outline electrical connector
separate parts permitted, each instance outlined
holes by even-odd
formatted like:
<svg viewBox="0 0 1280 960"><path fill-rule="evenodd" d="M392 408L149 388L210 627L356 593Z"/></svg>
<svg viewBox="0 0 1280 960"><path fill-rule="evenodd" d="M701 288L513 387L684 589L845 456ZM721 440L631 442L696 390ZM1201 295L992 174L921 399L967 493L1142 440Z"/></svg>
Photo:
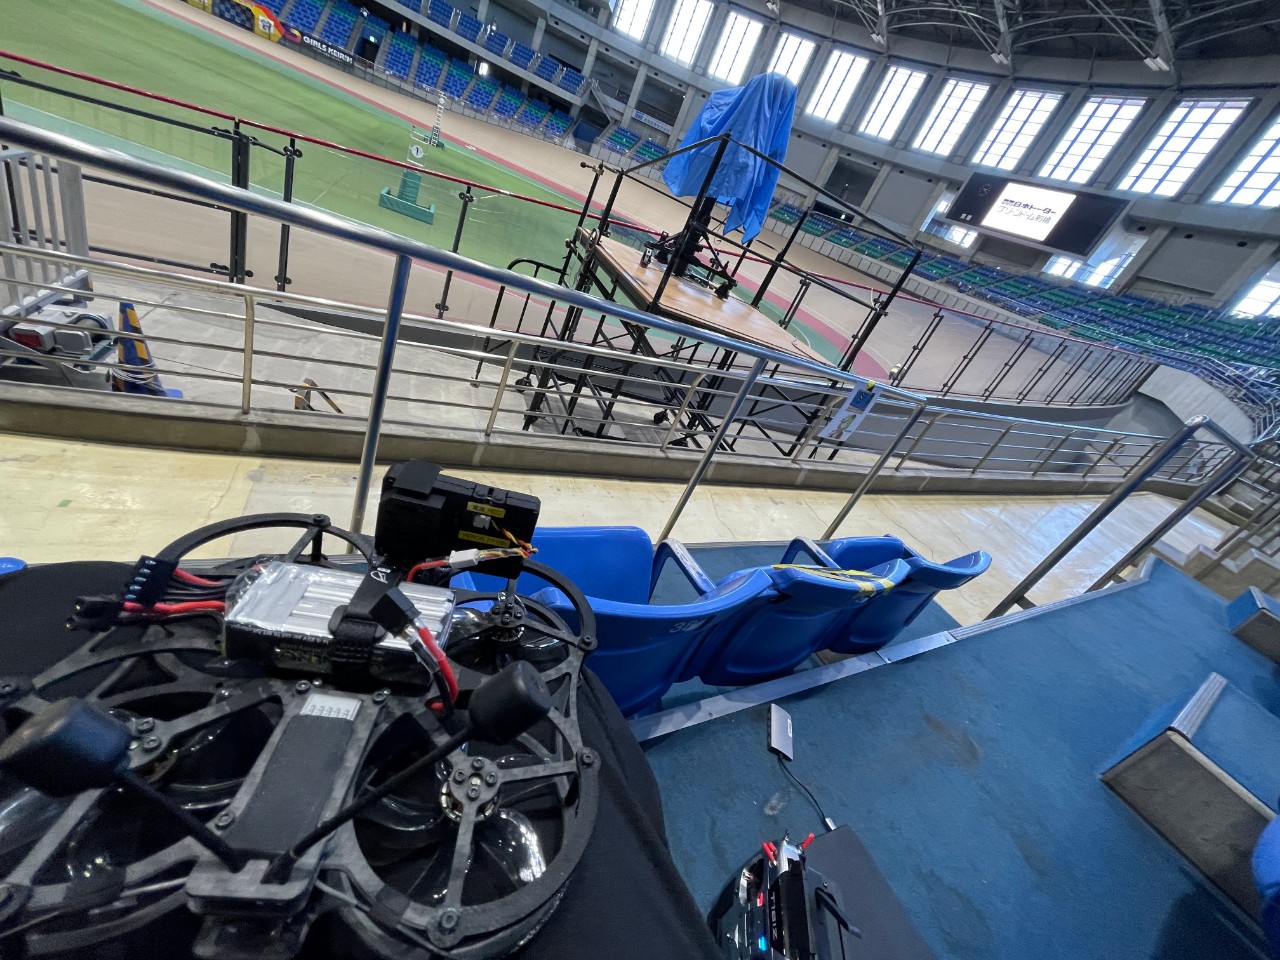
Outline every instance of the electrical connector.
<svg viewBox="0 0 1280 960"><path fill-rule="evenodd" d="M98 631L106 629L115 623L123 609L124 601L118 597L109 595L92 595L78 598L72 615L66 623L68 629Z"/></svg>
<svg viewBox="0 0 1280 960"><path fill-rule="evenodd" d="M137 603L146 606L152 606L163 601L167 590L177 568L176 561L161 560L144 555L136 563L130 580L124 590L124 601Z"/></svg>

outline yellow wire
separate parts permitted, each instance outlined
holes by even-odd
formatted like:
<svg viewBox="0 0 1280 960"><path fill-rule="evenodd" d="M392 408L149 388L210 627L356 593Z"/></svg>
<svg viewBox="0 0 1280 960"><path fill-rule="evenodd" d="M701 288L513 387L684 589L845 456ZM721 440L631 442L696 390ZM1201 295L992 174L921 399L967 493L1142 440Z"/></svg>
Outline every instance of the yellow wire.
<svg viewBox="0 0 1280 960"><path fill-rule="evenodd" d="M803 571L819 576L846 582L871 581L879 585L886 591L890 590L896 585L892 579L877 576L861 570L836 570L828 568L796 564L775 564L772 569L791 569ZM862 587L870 588L869 592L874 592L874 585L870 583L860 583Z"/></svg>

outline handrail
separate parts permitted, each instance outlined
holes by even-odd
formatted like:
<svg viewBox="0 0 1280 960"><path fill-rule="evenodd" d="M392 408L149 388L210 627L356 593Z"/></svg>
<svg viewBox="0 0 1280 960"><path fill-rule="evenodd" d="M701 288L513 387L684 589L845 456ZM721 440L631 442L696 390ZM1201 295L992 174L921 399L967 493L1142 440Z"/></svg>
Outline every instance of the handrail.
<svg viewBox="0 0 1280 960"><path fill-rule="evenodd" d="M491 265L378 228L337 215L280 201L167 167L108 148L95 146L9 118L0 116L0 139L17 147L57 156L72 162L103 168L124 176L135 177L243 212L263 216L294 226L441 267L464 272L498 284L586 309L601 311L654 328L809 371L824 378L853 383L862 378L832 367L686 324ZM898 393L918 399L906 390Z"/></svg>
<svg viewBox="0 0 1280 960"><path fill-rule="evenodd" d="M812 374L832 384L860 382L857 376L833 367L655 315L436 248L381 229L211 181L106 148L94 146L0 116L0 141L19 149L10 152L35 151L77 164L93 166L220 204L243 213L261 215L282 223L389 253L397 258L389 300L357 483L357 491L368 491L377 454L382 408L386 401L396 338L413 260L469 274L502 286L696 340L755 358L755 362L735 401L734 410L739 408L768 361ZM733 417L726 418L714 442L708 444L667 525L669 531L709 465ZM896 388L886 387L883 392L924 408L926 399ZM360 532L364 510L363 499L353 503L351 528Z"/></svg>
<svg viewBox="0 0 1280 960"><path fill-rule="evenodd" d="M1130 476L1101 503L992 609L985 619L1001 616L1015 604L1024 608L1034 606L1027 598L1028 592L1132 493L1161 469L1202 429L1212 433L1233 452L1234 456L1217 470L1220 477L1207 480L1176 510L1149 534L1089 589L1094 589L1111 579L1143 551L1194 510L1201 502L1243 470L1254 457L1253 453L1208 417L1198 416L1186 421L1182 428L1153 450L1145 467Z"/></svg>

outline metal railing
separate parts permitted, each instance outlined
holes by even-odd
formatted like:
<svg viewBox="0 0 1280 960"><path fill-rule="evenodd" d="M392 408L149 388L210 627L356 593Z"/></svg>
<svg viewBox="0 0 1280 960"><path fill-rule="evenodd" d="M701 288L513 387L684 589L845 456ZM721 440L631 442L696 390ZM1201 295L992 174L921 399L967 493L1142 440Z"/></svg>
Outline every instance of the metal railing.
<svg viewBox="0 0 1280 960"><path fill-rule="evenodd" d="M88 165L243 214L298 228L331 242L334 257L358 248L382 252L394 266L385 310L95 259L19 242L0 245L0 254L36 255L65 268L45 275L0 278L53 298L86 293L48 279L79 269L94 274L93 296L173 313L170 328L145 335L158 359L153 371L243 415L287 409L300 382L320 365L371 379L370 387L344 388L319 377L344 413L289 413L310 423L326 417L364 431L351 526L359 530L382 430L458 429L477 443L568 435L595 450L659 454L690 466L689 478L662 532L668 535L712 464L778 468L809 476L822 469L846 475L858 486L827 532L830 536L895 456L895 472L922 467L945 473L1082 478L1119 482L1160 477L1192 486L1216 475L1233 448L1224 440L1185 443L1150 469L1148 457L1163 438L992 416L944 407L888 386L856 434L837 443L820 435L832 412L862 378L816 363L648 314L546 281L480 263L397 235L86 144L2 118L0 137L17 154L34 152L57 179L76 165ZM534 306L548 318L596 316L605 331L630 324L660 336L721 351L714 366L681 356L641 357L607 342L563 343L532 331L501 329L408 312L426 294L409 290L414 274L431 286L447 272L471 291L489 290L495 317ZM41 362L82 364L110 373L138 373L117 361L65 360L39 354ZM356 324L347 327L305 318L318 312ZM14 349L0 355L32 361L32 353ZM195 298L175 307L172 290Z"/></svg>
<svg viewBox="0 0 1280 960"><path fill-rule="evenodd" d="M29 100L68 117L89 116L107 134L149 127L137 141L164 140L183 160L205 163L234 184L277 195L287 202L327 204L330 209L366 218L369 201L327 191L332 182L383 184L407 171L420 174L439 187L432 195L438 224L453 227L452 249L503 266L511 259L477 239L482 233L468 223L476 218L510 220L522 215L530 230L526 237L544 259L560 246L573 221L596 223L601 215L591 209L594 181L583 208L511 192L247 118L179 101L0 50L0 56L22 66L27 75L0 71L0 85L10 106ZM1149 369L1142 361L1087 342L964 315L963 311L937 308L937 319L914 344L898 342L891 324L876 324L888 307L885 296L862 296L855 286L824 275L785 267L750 294L763 310L780 312L784 326L820 328L822 316L847 318L852 307L868 311L856 330L834 336L849 361L857 353L874 354L888 373L880 378L904 390L985 400L1077 406L1110 405L1129 398ZM199 242L140 243L136 234L109 222L99 230L94 252L237 279L272 273L278 290L300 289L290 270L292 242L289 225L281 226L275 250L247 245L243 222L231 216L225 241L210 245L202 231ZM150 186L97 176L94 185L175 200ZM787 244L809 240L800 222L787 229ZM306 290L320 296L348 297L347 292L321 286ZM771 263L749 251L740 251L738 262ZM437 314L444 317L450 306L447 289L438 300ZM643 174L659 168L656 161L633 168ZM88 91L67 88L72 83L90 85ZM638 185L652 189L655 185L633 176ZM625 226L617 218L607 217L611 225ZM892 267L890 282L901 273Z"/></svg>
<svg viewBox="0 0 1280 960"><path fill-rule="evenodd" d="M1205 481L1154 528L1133 546L1090 586L1089 590L1095 590L1119 580L1121 573L1129 568L1153 545L1193 512L1216 491L1229 484L1249 466L1255 457L1248 449L1207 417L1194 417L1140 461L1138 467L1029 573L988 613L987 620L1002 615L1015 605L1025 609L1036 605L1028 598L1029 591L1051 571L1137 489L1176 459L1201 431L1213 433L1226 449L1226 454L1212 469Z"/></svg>

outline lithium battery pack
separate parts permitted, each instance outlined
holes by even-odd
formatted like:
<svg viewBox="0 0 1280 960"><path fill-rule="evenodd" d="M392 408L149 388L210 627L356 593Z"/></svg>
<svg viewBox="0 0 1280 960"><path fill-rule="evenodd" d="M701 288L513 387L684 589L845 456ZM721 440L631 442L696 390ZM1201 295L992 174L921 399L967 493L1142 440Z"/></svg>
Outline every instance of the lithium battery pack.
<svg viewBox="0 0 1280 960"><path fill-rule="evenodd" d="M334 639L328 627L337 607L350 603L365 576L357 573L273 560L241 578L229 591L225 619L227 657L248 657L284 670L313 674L331 673L329 652ZM390 682L424 684L431 682L414 651L415 637L387 633L373 646L369 669L372 678ZM398 587L418 611L413 626L428 629L441 647L446 646L454 605L452 590L405 583Z"/></svg>

